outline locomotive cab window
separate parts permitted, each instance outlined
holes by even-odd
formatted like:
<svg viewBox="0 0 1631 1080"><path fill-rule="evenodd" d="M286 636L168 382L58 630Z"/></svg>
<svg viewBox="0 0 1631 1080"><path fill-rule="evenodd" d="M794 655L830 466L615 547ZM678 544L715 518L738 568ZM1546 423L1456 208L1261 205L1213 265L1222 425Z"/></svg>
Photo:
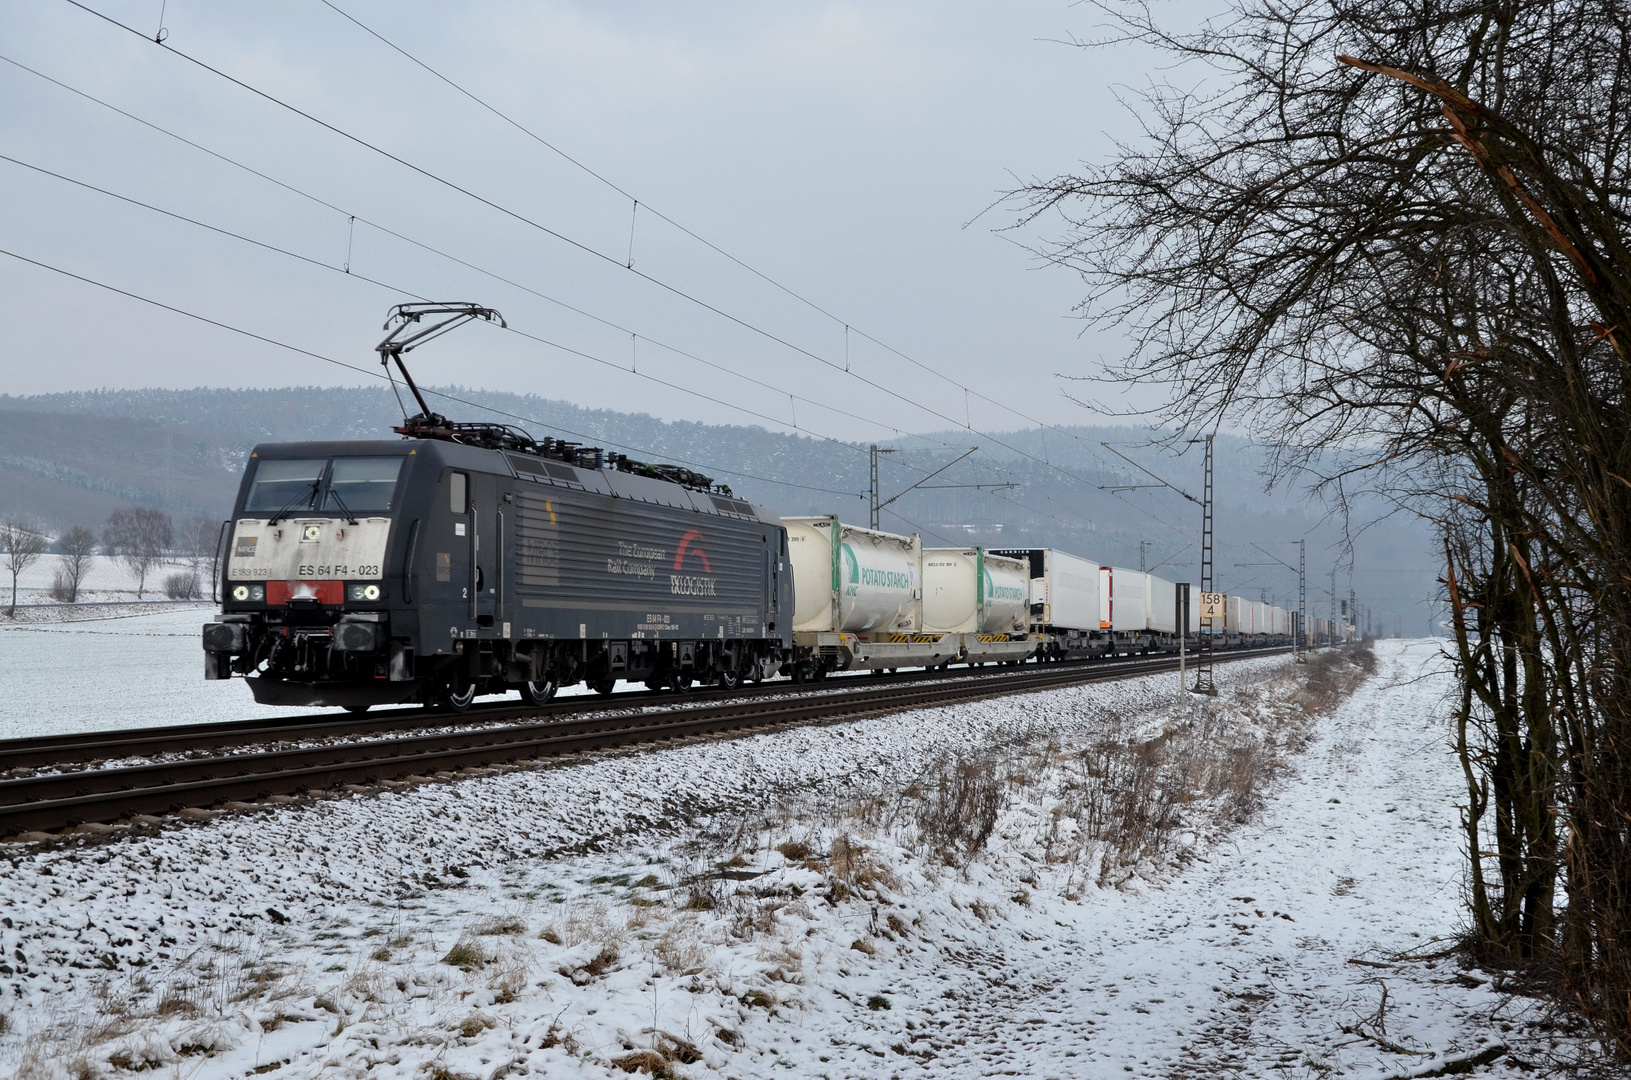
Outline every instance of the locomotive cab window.
<svg viewBox="0 0 1631 1080"><path fill-rule="evenodd" d="M390 511L397 482L404 459L400 457L335 458L323 507L326 512L385 513Z"/></svg>
<svg viewBox="0 0 1631 1080"><path fill-rule="evenodd" d="M467 474L455 472L450 474L450 509L455 514L464 514L467 510L468 503L467 494Z"/></svg>
<svg viewBox="0 0 1631 1080"><path fill-rule="evenodd" d="M262 460L256 464L255 476L246 499L244 508L246 512L304 512L313 509L327 462L323 459Z"/></svg>

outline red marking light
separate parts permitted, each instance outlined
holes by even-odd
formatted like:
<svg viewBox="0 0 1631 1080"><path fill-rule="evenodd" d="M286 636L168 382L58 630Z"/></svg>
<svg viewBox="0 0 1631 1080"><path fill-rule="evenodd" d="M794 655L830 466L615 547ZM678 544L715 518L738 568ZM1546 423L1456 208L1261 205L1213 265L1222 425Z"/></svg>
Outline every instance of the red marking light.
<svg viewBox="0 0 1631 1080"><path fill-rule="evenodd" d="M266 602L270 605L286 604L292 601L315 599L321 605L338 606L344 602L344 587L342 581L299 581L285 582L271 581L266 584Z"/></svg>

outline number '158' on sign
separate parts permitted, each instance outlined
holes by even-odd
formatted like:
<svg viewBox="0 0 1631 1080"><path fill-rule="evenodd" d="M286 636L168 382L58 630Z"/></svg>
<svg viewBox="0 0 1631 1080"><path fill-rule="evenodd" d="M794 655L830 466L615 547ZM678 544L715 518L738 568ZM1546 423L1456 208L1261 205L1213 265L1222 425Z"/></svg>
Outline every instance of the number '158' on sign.
<svg viewBox="0 0 1631 1080"><path fill-rule="evenodd" d="M1225 595L1217 592L1200 592L1199 597L1199 618L1206 620L1223 619L1225 614Z"/></svg>

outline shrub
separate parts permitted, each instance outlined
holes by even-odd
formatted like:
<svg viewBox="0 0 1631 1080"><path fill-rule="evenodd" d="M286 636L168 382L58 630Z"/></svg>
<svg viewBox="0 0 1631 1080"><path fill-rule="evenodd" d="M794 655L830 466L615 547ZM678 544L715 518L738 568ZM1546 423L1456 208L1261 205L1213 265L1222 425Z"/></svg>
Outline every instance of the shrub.
<svg viewBox="0 0 1631 1080"><path fill-rule="evenodd" d="M917 820L920 837L942 849L949 856L960 853L965 861L984 846L993 831L1003 803L1003 793L994 769L986 763L957 760L952 762L939 779L930 784L918 809Z"/></svg>
<svg viewBox="0 0 1631 1080"><path fill-rule="evenodd" d="M196 571L184 571L168 575L164 582L164 593L171 600L192 600L201 598L200 581Z"/></svg>
<svg viewBox="0 0 1631 1080"><path fill-rule="evenodd" d="M50 598L59 603L73 603L77 598L77 590L71 577L65 569L58 569L55 574L49 590Z"/></svg>

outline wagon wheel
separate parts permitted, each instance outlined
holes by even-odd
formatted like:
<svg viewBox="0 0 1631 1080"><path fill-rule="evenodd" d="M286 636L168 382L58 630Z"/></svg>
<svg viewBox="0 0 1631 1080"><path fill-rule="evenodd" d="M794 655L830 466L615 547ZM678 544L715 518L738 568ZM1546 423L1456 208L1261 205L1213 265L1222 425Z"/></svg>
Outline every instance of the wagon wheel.
<svg viewBox="0 0 1631 1080"><path fill-rule="evenodd" d="M718 684L721 689L727 691L734 691L740 686L742 679L740 672L732 668L728 668L720 671L718 675Z"/></svg>
<svg viewBox="0 0 1631 1080"><path fill-rule="evenodd" d="M555 695L559 685L551 675L542 679L520 683L520 690L523 701L532 706L542 706L548 703Z"/></svg>
<svg viewBox="0 0 1631 1080"><path fill-rule="evenodd" d="M675 672L671 678L671 687L675 693L686 694L690 691L693 680L692 672L688 669Z"/></svg>
<svg viewBox="0 0 1631 1080"><path fill-rule="evenodd" d="M610 695L614 691L616 683L615 679L611 677L606 677L590 680L588 684L593 691L603 696Z"/></svg>
<svg viewBox="0 0 1631 1080"><path fill-rule="evenodd" d="M473 702L477 689L474 682L456 679L443 687L441 695L441 704L452 712L462 713L468 710Z"/></svg>
<svg viewBox="0 0 1631 1080"><path fill-rule="evenodd" d="M361 715L369 711L370 705L366 704L360 704L358 705L350 705L344 706L346 711L355 715Z"/></svg>

